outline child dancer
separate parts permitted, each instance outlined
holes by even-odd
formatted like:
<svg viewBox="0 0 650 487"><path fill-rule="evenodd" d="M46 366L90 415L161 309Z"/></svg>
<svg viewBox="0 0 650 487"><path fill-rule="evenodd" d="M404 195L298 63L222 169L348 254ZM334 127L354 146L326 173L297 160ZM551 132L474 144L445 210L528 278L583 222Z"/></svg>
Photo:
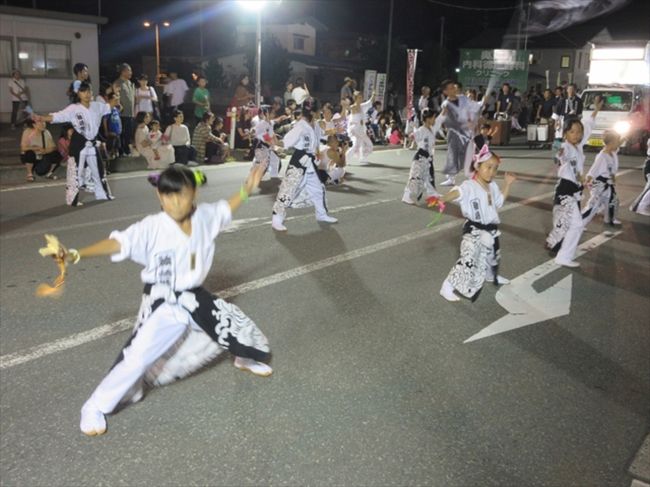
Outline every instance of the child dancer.
<svg viewBox="0 0 650 487"><path fill-rule="evenodd" d="M346 160L351 161L352 157L357 155L361 165L369 165L368 158L372 153L373 149L372 143L367 135L365 121L367 112L372 106L376 94L373 92L369 100L363 102L362 94L356 90L354 93L354 103L349 107L348 124L348 134L352 142L352 146L348 150L346 156Z"/></svg>
<svg viewBox="0 0 650 487"><path fill-rule="evenodd" d="M328 178L328 183L336 185L341 183L345 174L345 168L346 164L345 153L347 149L347 142L340 143L336 135L331 134L327 136L327 145L321 146L319 154L321 162L321 168L327 172Z"/></svg>
<svg viewBox="0 0 650 487"><path fill-rule="evenodd" d="M619 202L615 187L615 178L619 165L617 152L622 142L620 137L617 133L610 131L605 131L603 138L605 145L604 149L597 155L594 163L587 174L586 186L590 188L590 197L583 215L583 226L587 225L597 213L603 213L605 222L616 226L621 223L617 218Z"/></svg>
<svg viewBox="0 0 650 487"><path fill-rule="evenodd" d="M99 200L114 200L104 174L104 166L99 148L101 143L96 139L102 122L102 117L110 113L111 109L108 104L92 101L92 91L88 83L81 82L77 91L79 102L70 105L61 111L44 116L34 115L34 120L55 123L71 123L75 131L72 136L69 148L70 157L68 161L66 191L66 204L73 206L81 206L79 199L79 188L85 184L85 166L89 167L94 188L95 198Z"/></svg>
<svg viewBox="0 0 650 487"><path fill-rule="evenodd" d="M262 167L262 174L266 174L269 169L271 178L278 178L281 165L280 159L272 149L272 145L277 145L277 141L274 133L272 124L268 119L268 109L265 107L261 107L258 112L258 120L254 128L254 136L253 143L254 157L251 171L258 167Z"/></svg>
<svg viewBox="0 0 650 487"><path fill-rule="evenodd" d="M255 323L236 306L210 293L201 286L209 272L215 251L215 239L223 228L230 223L232 214L258 185L260 175L257 171L252 173L239 192L226 201L222 200L211 204L196 204L197 175L184 166L174 165L165 170L156 181L157 192L163 211L148 217L122 231L115 231L106 239L79 250L60 248L59 257L74 263L85 258L110 255L113 261L121 261L128 258L144 266L141 276L145 286L137 324L117 360L82 408L80 426L82 432L91 436L103 434L106 430L106 414L112 413L118 404L135 388L134 402L142 397L141 380L151 366L190 329L205 332L222 349L228 349L235 357L234 366L261 376L271 375L272 369L261 361L269 360L270 352L267 340Z"/></svg>
<svg viewBox="0 0 650 487"><path fill-rule="evenodd" d="M335 223L339 220L328 215L325 194L325 188L318 176L316 162L316 155L318 147L318 139L313 126L313 115L311 111L303 108L300 118L285 136L282 142L285 148L293 147L295 150L291 158L273 207L272 228L277 231L287 231L287 227L283 225L287 208L293 208L304 207L313 205L315 208L317 221Z"/></svg>
<svg viewBox="0 0 650 487"><path fill-rule="evenodd" d="M435 146L435 134L440 126L439 122L434 128L434 123L436 119L434 112L428 109L424 109L421 113L422 125L414 132L413 136L414 140L417 145L417 151L413 158L408 181L401 201L407 204L413 205L421 198L425 189L427 197L439 195L435 187L435 182L433 161Z"/></svg>
<svg viewBox="0 0 650 487"><path fill-rule="evenodd" d="M557 157L559 164L558 175L560 179L555 189L553 213L553 227L546 240L546 248L553 250L560 246L554 261L558 264L567 267L580 267L579 263L574 260L576 250L584 228L580 206L582 195L583 171L585 158L583 147L592 131L595 119L602 105L602 100L598 100L591 117L582 122L576 118L569 118L565 121L563 130L565 141L558 152Z"/></svg>
<svg viewBox="0 0 650 487"><path fill-rule="evenodd" d="M504 189L501 191L493 180L497 172L500 160L496 154L490 152L488 146L483 146L480 152L474 156L473 168L475 172L472 178L454 188L440 199L443 204L450 201L459 203L463 216L467 219L463 227L463 234L460 250L460 257L444 281L439 294L449 301L459 301L459 297L455 295L454 290L472 300L476 299L486 280L493 281L495 285L509 284L509 280L497 274L500 257L500 251L498 226L500 222L497 210L502 207L509 194L511 185L517 178L511 173L506 173Z"/></svg>
<svg viewBox="0 0 650 487"><path fill-rule="evenodd" d="M441 83L441 88L446 98L441 107L443 111L443 122L448 131L447 135L448 145L446 164L443 171L447 178L440 185L445 186L453 186L455 182L455 177L465 166L466 157L473 155L467 151L474 134L474 127L482 105L470 100L463 95L459 95L459 86L451 80L446 80Z"/></svg>
<svg viewBox="0 0 650 487"><path fill-rule="evenodd" d="M630 207L630 211L632 211L645 216L650 216L650 138L647 142L647 155L648 157L645 162L644 169L644 177L646 181L646 185L640 195L635 200Z"/></svg>

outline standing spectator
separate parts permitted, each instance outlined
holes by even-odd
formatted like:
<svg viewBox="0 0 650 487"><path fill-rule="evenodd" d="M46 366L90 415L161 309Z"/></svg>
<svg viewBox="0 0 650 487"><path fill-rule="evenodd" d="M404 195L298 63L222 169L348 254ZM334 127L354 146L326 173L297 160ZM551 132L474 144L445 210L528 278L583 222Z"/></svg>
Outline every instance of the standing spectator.
<svg viewBox="0 0 650 487"><path fill-rule="evenodd" d="M181 105L183 105L186 93L189 89L185 81L185 80L178 78L178 74L175 72L169 72L169 80L164 88L164 93L168 98L166 105L167 107L168 119L172 119L175 112L181 109Z"/></svg>
<svg viewBox="0 0 650 487"><path fill-rule="evenodd" d="M299 108L302 108L305 101L307 101L310 96L306 83L303 78L297 78L294 87L292 91L292 98L296 103Z"/></svg>
<svg viewBox="0 0 650 487"><path fill-rule="evenodd" d="M515 88L512 93L512 100L509 113L512 117L511 126L514 131L521 132L523 128L520 123L520 116L523 109L523 102L520 91Z"/></svg>
<svg viewBox="0 0 650 487"><path fill-rule="evenodd" d="M431 96L431 88L428 86L422 86L421 91L421 95L418 101L416 109L418 121L421 123L421 114L424 109L429 109L435 113L439 113L439 105L436 110L436 103L435 98Z"/></svg>
<svg viewBox="0 0 650 487"><path fill-rule="evenodd" d="M355 81L348 77L344 77L344 83L340 91L340 99L353 98L354 89Z"/></svg>
<svg viewBox="0 0 650 487"><path fill-rule="evenodd" d="M493 119L496 111L496 91L491 91L490 93L485 95L485 98L483 104L485 108L484 114L486 115L488 119Z"/></svg>
<svg viewBox="0 0 650 487"><path fill-rule="evenodd" d="M288 101L292 99L293 83L292 81L287 81L286 85L285 86L285 92L283 96L283 102L285 106L288 102Z"/></svg>
<svg viewBox="0 0 650 487"><path fill-rule="evenodd" d="M106 100L110 108L110 113L102 118L102 134L106 141L106 146L108 157L107 166L109 165L109 161L114 159L118 156L122 131L122 126L120 114L119 97L116 93L112 92L107 95Z"/></svg>
<svg viewBox="0 0 650 487"><path fill-rule="evenodd" d="M510 90L510 84L505 82L502 86L502 90L497 99L496 108L496 113L505 113L509 115L512 113L513 96Z"/></svg>
<svg viewBox="0 0 650 487"><path fill-rule="evenodd" d="M566 92L567 97L560 101L556 109L556 114L564 118L565 122L568 117L575 117L579 118L582 114L583 108L583 103L580 97L576 93L576 85L572 83L568 85Z"/></svg>
<svg viewBox="0 0 650 487"><path fill-rule="evenodd" d="M174 123L168 126L164 134L164 141L169 143L174 147L175 162L192 167L198 165L196 161L196 150L191 144L190 134L187 126L183 124L184 116L182 111L177 110L173 113Z"/></svg>
<svg viewBox="0 0 650 487"><path fill-rule="evenodd" d="M131 152L130 146L134 132L135 89L135 85L131 82L132 70L129 64L123 63L120 67L120 76L116 81L119 87L120 104L122 108L120 116L122 124L122 130L120 146L120 154L130 156Z"/></svg>
<svg viewBox="0 0 650 487"><path fill-rule="evenodd" d="M12 73L12 78L9 80L8 85L12 101L11 130L15 129L18 122L22 123L24 120L22 116L22 112L29 105L29 89L26 84L24 79L22 79L21 72L15 69ZM21 120L18 119L18 114L21 113Z"/></svg>
<svg viewBox="0 0 650 487"><path fill-rule="evenodd" d="M154 117L156 116L155 111L154 103L158 102L158 98L154 88L148 85L148 77L146 74L142 74L138 79L139 86L135 93L136 113L142 112L149 113Z"/></svg>
<svg viewBox="0 0 650 487"><path fill-rule="evenodd" d="M198 121L202 120L205 113L210 111L210 97L209 92L206 87L207 83L207 79L203 76L199 76L197 80L197 86L194 91L192 99L194 106L194 115Z"/></svg>
<svg viewBox="0 0 650 487"><path fill-rule="evenodd" d="M35 121L30 119L26 122L26 126L21 138L21 161L25 166L27 173L26 178L27 182L34 182L34 172L40 176L44 176L50 179L58 179L53 173L60 165L62 158L58 151L51 134L46 128L46 124L43 120Z"/></svg>
<svg viewBox="0 0 650 487"><path fill-rule="evenodd" d="M243 75L240 79L235 91L233 98L231 102L231 107L239 107L247 105L256 97L249 90L249 83L250 83L248 75Z"/></svg>
<svg viewBox="0 0 650 487"><path fill-rule="evenodd" d="M549 123L553 114L556 101L554 99L552 93L550 89L545 89L543 93L543 101L538 107L536 115L536 121L545 124Z"/></svg>
<svg viewBox="0 0 650 487"><path fill-rule="evenodd" d="M79 99L78 100L77 93L82 81L90 85L91 83L88 66L83 63L76 63L73 67L73 73L75 77L68 89L67 93L70 103L78 103Z"/></svg>

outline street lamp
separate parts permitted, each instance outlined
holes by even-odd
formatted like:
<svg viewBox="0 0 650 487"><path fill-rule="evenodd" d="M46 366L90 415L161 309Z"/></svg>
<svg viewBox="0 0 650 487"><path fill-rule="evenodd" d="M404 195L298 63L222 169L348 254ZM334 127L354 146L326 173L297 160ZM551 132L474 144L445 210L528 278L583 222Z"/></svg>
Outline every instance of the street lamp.
<svg viewBox="0 0 650 487"><path fill-rule="evenodd" d="M146 28L150 28L153 24L155 31L155 39L156 61L156 84L160 82L160 51L159 28L159 23L157 22L144 21L142 25ZM170 27L170 21L163 21L162 24L165 27Z"/></svg>

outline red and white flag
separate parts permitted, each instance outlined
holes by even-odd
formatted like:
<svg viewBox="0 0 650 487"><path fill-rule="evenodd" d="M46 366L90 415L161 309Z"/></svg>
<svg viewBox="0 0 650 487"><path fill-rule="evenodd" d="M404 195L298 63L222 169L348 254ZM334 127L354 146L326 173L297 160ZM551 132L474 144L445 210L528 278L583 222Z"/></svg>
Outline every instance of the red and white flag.
<svg viewBox="0 0 650 487"><path fill-rule="evenodd" d="M413 103L414 93L414 78L416 66L418 49L407 49L407 61L406 84L406 98L407 120L410 120L414 114L414 107Z"/></svg>

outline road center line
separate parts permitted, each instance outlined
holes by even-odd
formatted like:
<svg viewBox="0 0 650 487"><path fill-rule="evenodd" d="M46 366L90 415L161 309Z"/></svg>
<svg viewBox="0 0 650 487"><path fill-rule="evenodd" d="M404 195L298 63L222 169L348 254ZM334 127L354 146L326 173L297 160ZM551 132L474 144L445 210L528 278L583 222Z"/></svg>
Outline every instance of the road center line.
<svg viewBox="0 0 650 487"><path fill-rule="evenodd" d="M220 297L227 299L291 279L348 261L401 245L438 232L459 226L459 220L454 220L438 225L431 229L424 229L324 259L225 289L216 292ZM135 321L135 316L97 327L87 331L74 334L48 343L35 346L16 352L0 356L0 370L6 369L76 347L132 328ZM501 208L500 213L527 205L531 203L549 198L554 192L549 192L518 202L508 203Z"/></svg>

